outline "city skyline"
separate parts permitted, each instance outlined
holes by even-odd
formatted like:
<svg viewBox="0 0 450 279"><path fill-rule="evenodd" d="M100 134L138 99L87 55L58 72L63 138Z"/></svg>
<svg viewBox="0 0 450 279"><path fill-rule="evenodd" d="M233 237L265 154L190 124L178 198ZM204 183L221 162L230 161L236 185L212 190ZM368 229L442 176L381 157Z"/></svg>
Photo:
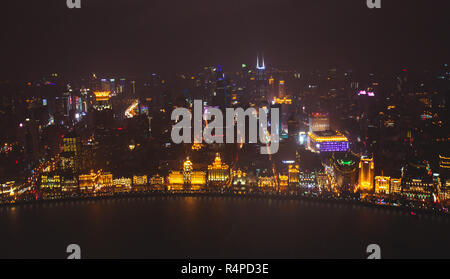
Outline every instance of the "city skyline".
<svg viewBox="0 0 450 279"><path fill-rule="evenodd" d="M0 231L0 258L107 258L202 259L397 258L448 258L450 225L450 71L449 0L381 0L383 6L372 9L366 0L331 1L327 0L205 0L187 1L165 0L81 0L81 7L71 9L66 0L8 1L1 8L2 39L0 54ZM250 273L251 265L193 265L184 261L181 275L208 269L211 275ZM273 265L266 266L271 277L275 276Z"/></svg>

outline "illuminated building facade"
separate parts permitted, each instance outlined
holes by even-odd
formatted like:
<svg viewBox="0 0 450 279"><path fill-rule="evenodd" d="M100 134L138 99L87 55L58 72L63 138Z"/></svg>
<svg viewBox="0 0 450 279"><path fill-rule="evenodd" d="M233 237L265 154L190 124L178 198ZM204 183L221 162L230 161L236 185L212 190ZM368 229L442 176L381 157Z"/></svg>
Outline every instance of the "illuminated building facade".
<svg viewBox="0 0 450 279"><path fill-rule="evenodd" d="M289 174L289 183L292 184L298 184L299 180L299 165L289 165L288 176Z"/></svg>
<svg viewBox="0 0 450 279"><path fill-rule="evenodd" d="M94 109L98 110L99 111L112 108L110 101L111 95L111 91L94 91L95 99Z"/></svg>
<svg viewBox="0 0 450 279"><path fill-rule="evenodd" d="M402 196L407 199L412 200L426 201L430 199L431 199L434 188L434 185L432 181L429 181L425 179L403 179L402 182Z"/></svg>
<svg viewBox="0 0 450 279"><path fill-rule="evenodd" d="M335 182L337 187L348 190L354 190L357 185L357 174L359 157L358 159L350 154L345 154L344 156L332 157L332 163Z"/></svg>
<svg viewBox="0 0 450 279"><path fill-rule="evenodd" d="M402 188L401 183L402 185L402 179L400 178L391 178L390 181L390 193L395 194L401 194Z"/></svg>
<svg viewBox="0 0 450 279"><path fill-rule="evenodd" d="M374 177L374 163L373 158L369 159L370 158L361 158L359 164L359 171L358 186L359 190L364 191L372 191L373 189Z"/></svg>
<svg viewBox="0 0 450 279"><path fill-rule="evenodd" d="M321 132L310 132L308 139L308 147L311 151L319 153L324 152L346 152L349 148L349 143L347 138L342 134L338 132L330 131L325 131Z"/></svg>
<svg viewBox="0 0 450 279"><path fill-rule="evenodd" d="M121 177L123 178L118 178L113 180L113 186L117 188L131 188L132 180L129 178Z"/></svg>
<svg viewBox="0 0 450 279"><path fill-rule="evenodd" d="M328 174L325 172L317 172L317 185L318 185L320 189L330 189L331 187L331 185Z"/></svg>
<svg viewBox="0 0 450 279"><path fill-rule="evenodd" d="M169 190L183 190L184 188L184 176L182 172L178 171L171 171L168 176Z"/></svg>
<svg viewBox="0 0 450 279"><path fill-rule="evenodd" d="M217 153L214 161L211 166L210 164L208 167L208 181L211 182L225 182L229 180L230 178L229 166L226 164L222 162L221 158L219 153Z"/></svg>
<svg viewBox="0 0 450 279"><path fill-rule="evenodd" d="M233 176L232 184L235 185L244 185L248 184L247 181L247 173L246 173L240 169L237 170L232 172L232 178Z"/></svg>
<svg viewBox="0 0 450 279"><path fill-rule="evenodd" d="M274 177L258 177L258 187L263 188L274 188L275 186L275 182Z"/></svg>
<svg viewBox="0 0 450 279"><path fill-rule="evenodd" d="M278 179L278 183L279 189L280 191L284 191L288 189L287 188L289 184L289 176L284 174L279 174Z"/></svg>
<svg viewBox="0 0 450 279"><path fill-rule="evenodd" d="M14 181L8 181L0 185L0 196L3 197L13 197L17 189L16 182Z"/></svg>
<svg viewBox="0 0 450 279"><path fill-rule="evenodd" d="M60 190L61 188L61 176L59 175L42 175L41 178L41 184L40 188L43 190Z"/></svg>
<svg viewBox="0 0 450 279"><path fill-rule="evenodd" d="M440 177L442 187L444 191L450 191L450 156L447 156L439 155L439 179Z"/></svg>
<svg viewBox="0 0 450 279"><path fill-rule="evenodd" d="M391 179L390 177L380 176L376 176L375 179L375 193L378 194L390 194L390 185Z"/></svg>
<svg viewBox="0 0 450 279"><path fill-rule="evenodd" d="M192 163L188 157L183 164L183 172L177 171L171 171L168 176L169 190L200 190L206 183L206 172L200 171L194 171Z"/></svg>
<svg viewBox="0 0 450 279"><path fill-rule="evenodd" d="M150 184L153 185L164 185L165 182L164 177L163 177L159 175L155 175L150 178Z"/></svg>
<svg viewBox="0 0 450 279"><path fill-rule="evenodd" d="M299 183L300 187L305 188L315 188L317 185L316 173L314 172L303 172L303 171L299 173Z"/></svg>
<svg viewBox="0 0 450 279"><path fill-rule="evenodd" d="M79 175L78 179L79 183L79 187L80 191L85 192L92 192L100 189L104 187L112 187L113 185L113 175L110 173L103 173L101 170L97 172L93 172L93 171L89 174L85 174Z"/></svg>
<svg viewBox="0 0 450 279"><path fill-rule="evenodd" d="M135 176L137 175L133 176L133 185L139 186L146 185L148 183L148 179L146 175L140 176Z"/></svg>
<svg viewBox="0 0 450 279"><path fill-rule="evenodd" d="M81 146L82 146L80 137L76 136L73 132L68 134L63 137L63 149L61 155L61 166L63 171L68 171L72 173L76 173L80 169L81 165L81 159L82 153Z"/></svg>
<svg viewBox="0 0 450 279"><path fill-rule="evenodd" d="M329 117L327 113L314 113L310 116L309 121L309 126L310 132L314 132L329 131L330 129L330 124Z"/></svg>

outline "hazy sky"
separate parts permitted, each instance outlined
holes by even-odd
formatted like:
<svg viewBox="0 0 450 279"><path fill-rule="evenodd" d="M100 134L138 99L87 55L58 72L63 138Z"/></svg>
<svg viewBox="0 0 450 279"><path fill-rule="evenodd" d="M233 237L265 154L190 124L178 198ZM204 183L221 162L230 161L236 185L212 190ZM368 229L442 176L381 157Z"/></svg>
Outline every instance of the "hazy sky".
<svg viewBox="0 0 450 279"><path fill-rule="evenodd" d="M382 0L382 9L368 10L365 0L168 0L82 0L82 9L67 9L66 0L11 1L2 4L0 14L1 32L0 73L14 76L56 71L70 73L90 72L135 73L171 71L199 71L203 65L221 64L226 71L237 69L241 63L254 64L257 50L264 51L267 63L276 67L305 69L328 66L334 64L345 67L388 68L406 66L431 66L449 62L450 38L450 0Z"/></svg>

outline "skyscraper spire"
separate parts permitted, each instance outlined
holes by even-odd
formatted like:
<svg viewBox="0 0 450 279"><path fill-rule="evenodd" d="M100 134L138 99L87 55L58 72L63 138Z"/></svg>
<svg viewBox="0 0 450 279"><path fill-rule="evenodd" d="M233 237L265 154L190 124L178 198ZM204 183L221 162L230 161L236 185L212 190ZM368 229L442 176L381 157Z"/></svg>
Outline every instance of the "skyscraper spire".
<svg viewBox="0 0 450 279"><path fill-rule="evenodd" d="M265 68L264 55L260 55L262 56L262 65L260 65L260 62L259 57L260 59L259 55L260 56L258 52L257 59L257 63L256 68L259 70L265 70Z"/></svg>

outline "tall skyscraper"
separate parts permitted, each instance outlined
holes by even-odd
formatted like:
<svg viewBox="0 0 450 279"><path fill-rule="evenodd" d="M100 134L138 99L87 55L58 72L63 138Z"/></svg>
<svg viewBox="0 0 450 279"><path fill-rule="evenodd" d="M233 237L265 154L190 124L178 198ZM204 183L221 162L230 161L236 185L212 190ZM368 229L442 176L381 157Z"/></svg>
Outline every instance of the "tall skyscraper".
<svg viewBox="0 0 450 279"><path fill-rule="evenodd" d="M360 162L359 163L359 171L358 186L359 190L366 191L372 191L373 189L374 177L374 163L373 158L361 158Z"/></svg>

